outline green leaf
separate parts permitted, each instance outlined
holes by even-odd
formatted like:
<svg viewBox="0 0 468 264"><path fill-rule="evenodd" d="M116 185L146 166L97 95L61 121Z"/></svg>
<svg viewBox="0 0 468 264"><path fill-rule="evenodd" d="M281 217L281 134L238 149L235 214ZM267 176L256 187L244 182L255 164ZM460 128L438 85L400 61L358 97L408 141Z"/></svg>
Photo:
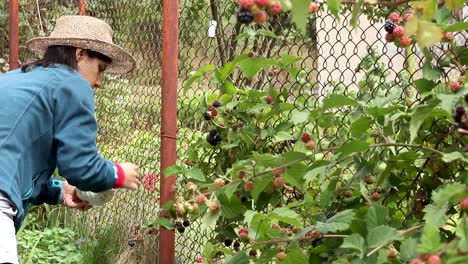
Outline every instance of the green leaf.
<svg viewBox="0 0 468 264"><path fill-rule="evenodd" d="M424 1L419 1L424 3L423 14L423 18L430 20L435 14L436 13L438 0L422 0Z"/></svg>
<svg viewBox="0 0 468 264"><path fill-rule="evenodd" d="M400 247L400 258L404 261L409 261L417 257L418 255L416 249L418 242L415 238L409 238L402 242L401 246Z"/></svg>
<svg viewBox="0 0 468 264"><path fill-rule="evenodd" d="M224 188L224 192L229 200L230 200L234 193L237 189L241 182L239 181L231 183L230 183Z"/></svg>
<svg viewBox="0 0 468 264"><path fill-rule="evenodd" d="M217 221L221 215L221 210L217 210L216 212L207 212L204 216L202 221L201 228L202 231L209 230L213 230L216 226Z"/></svg>
<svg viewBox="0 0 468 264"><path fill-rule="evenodd" d="M440 8L436 13L435 17L436 23L441 24L447 24L451 21L453 16L451 12L448 9L444 8Z"/></svg>
<svg viewBox="0 0 468 264"><path fill-rule="evenodd" d="M308 111L305 111L301 112L297 112L293 113L292 118L291 116L291 121L296 125L303 123L308 121L309 115L310 113Z"/></svg>
<svg viewBox="0 0 468 264"><path fill-rule="evenodd" d="M446 28L446 31L451 32L455 32L468 30L468 22L464 22L459 22L451 25Z"/></svg>
<svg viewBox="0 0 468 264"><path fill-rule="evenodd" d="M340 21L339 13L341 6L341 0L327 0L327 6L329 9L332 15L339 21Z"/></svg>
<svg viewBox="0 0 468 264"><path fill-rule="evenodd" d="M213 71L215 68L215 66L211 64L210 64L202 67L196 71L190 73L191 77L185 82L183 89L184 95L193 83L194 82L200 79L205 73Z"/></svg>
<svg viewBox="0 0 468 264"><path fill-rule="evenodd" d="M429 60L426 60L426 63L424 63L423 68L423 76L425 79L432 80L437 80L440 78L441 74L441 72L433 68L433 67Z"/></svg>
<svg viewBox="0 0 468 264"><path fill-rule="evenodd" d="M436 85L437 84L433 81L432 81L425 79L419 79L415 81L414 80L414 84L419 93L422 94L432 91L432 90Z"/></svg>
<svg viewBox="0 0 468 264"><path fill-rule="evenodd" d="M278 38L278 36L273 32L269 30L264 29L260 29L255 32L259 35L262 35L267 36L273 38Z"/></svg>
<svg viewBox="0 0 468 264"><path fill-rule="evenodd" d="M177 165L173 165L169 167L167 167L164 171L164 175L167 177L179 174L183 174L185 173L185 169Z"/></svg>
<svg viewBox="0 0 468 264"><path fill-rule="evenodd" d="M310 2L309 0L296 0L292 6L291 13L293 23L295 23L297 28L301 31L304 36L306 32L307 19L308 15L308 9Z"/></svg>
<svg viewBox="0 0 468 264"><path fill-rule="evenodd" d="M342 95L337 94L333 94L328 96L323 100L323 108L324 110L346 106L357 106L360 104L354 100L348 97L346 97Z"/></svg>
<svg viewBox="0 0 468 264"><path fill-rule="evenodd" d="M287 67L296 62L300 61L301 59L300 57L291 55L284 53L281 56L281 62L283 66L283 67Z"/></svg>
<svg viewBox="0 0 468 264"><path fill-rule="evenodd" d="M338 150L338 152L340 152L342 157L344 157L348 156L353 153L364 151L369 149L370 145L370 143L365 141L351 141L342 145Z"/></svg>
<svg viewBox="0 0 468 264"><path fill-rule="evenodd" d="M281 131L276 134L274 139L273 142L276 143L289 140L294 140L295 138L290 133L283 131Z"/></svg>
<svg viewBox="0 0 468 264"><path fill-rule="evenodd" d="M159 225L163 227L168 230L172 230L173 228L171 221L169 219L161 217L157 217L154 221L148 222L150 223L146 224L152 227Z"/></svg>
<svg viewBox="0 0 468 264"><path fill-rule="evenodd" d="M245 76L245 77L250 79L251 78L257 74L262 68L262 65L259 58L249 58L244 60L243 60L238 63L238 66L241 70Z"/></svg>
<svg viewBox="0 0 468 264"><path fill-rule="evenodd" d="M235 197L230 198L229 200L225 194L220 194L217 196L221 205L221 209L222 215L226 218L235 218L244 213L246 209L242 204L239 198Z"/></svg>
<svg viewBox="0 0 468 264"><path fill-rule="evenodd" d="M448 116L451 116L457 103L460 98L460 95L458 94L447 94L439 93L436 95L439 100L440 100L440 107L450 115Z"/></svg>
<svg viewBox="0 0 468 264"><path fill-rule="evenodd" d="M257 200L261 192L270 184L271 184L273 177L274 176L270 174L266 174L261 176L253 178L254 187L252 191L251 190L252 197L255 201Z"/></svg>
<svg viewBox="0 0 468 264"><path fill-rule="evenodd" d="M288 208L282 207L281 208L277 208L270 213L269 216L270 219L275 219L283 222L297 227L301 226L302 217L294 211Z"/></svg>
<svg viewBox="0 0 468 264"><path fill-rule="evenodd" d="M440 226L445 223L448 219L447 215L446 217L446 212L448 208L446 204L443 205L439 207L434 204L428 204L423 210L425 213L425 217L428 221L429 222L437 226Z"/></svg>
<svg viewBox="0 0 468 264"><path fill-rule="evenodd" d="M281 261L277 261L277 263L289 264L308 263L308 259L296 241L293 241L288 247L286 252L286 256L285 260Z"/></svg>
<svg viewBox="0 0 468 264"><path fill-rule="evenodd" d="M326 220L326 223L340 223L349 224L354 220L355 214L353 210L352 209L348 209L343 211L337 213L337 214L330 218Z"/></svg>
<svg viewBox="0 0 468 264"><path fill-rule="evenodd" d="M421 253L427 253L436 252L444 246L441 242L440 236L439 227L435 225L430 223L426 223L423 229L423 233L419 244L417 247L418 252Z"/></svg>
<svg viewBox="0 0 468 264"><path fill-rule="evenodd" d="M453 11L454 10L458 9L459 8L463 7L464 3L464 0L446 0L446 4L445 4L448 9Z"/></svg>
<svg viewBox="0 0 468 264"><path fill-rule="evenodd" d="M327 233L332 233L340 231L344 231L350 228L350 224L346 223L338 223L340 222L329 223L317 222L315 226L315 228L319 231L324 234Z"/></svg>
<svg viewBox="0 0 468 264"><path fill-rule="evenodd" d="M193 168L187 171L187 175L188 177L193 179L199 181L205 182L206 181L205 177L203 173L200 169L196 168Z"/></svg>
<svg viewBox="0 0 468 264"><path fill-rule="evenodd" d="M418 106L414 111L411 117L410 126L410 142L414 142L412 141L416 138L420 127L424 122L426 118L431 112L433 110L433 106L429 105L425 105L421 106Z"/></svg>
<svg viewBox="0 0 468 264"><path fill-rule="evenodd" d="M416 38L419 44L423 47L429 47L438 42L442 39L443 33L441 28L437 26L433 23L423 20L419 20L418 23L418 30L416 34ZM433 1L438 2L435 0L431 0ZM426 8L423 9L426 10Z"/></svg>
<svg viewBox="0 0 468 264"><path fill-rule="evenodd" d="M352 123L350 131L352 136L357 139L360 139L367 135L367 131L370 129L372 122L373 124L372 118L363 116Z"/></svg>
<svg viewBox="0 0 468 264"><path fill-rule="evenodd" d="M232 257L227 259L227 264L248 264L250 263L249 258L246 254L245 252L241 251Z"/></svg>
<svg viewBox="0 0 468 264"><path fill-rule="evenodd" d="M467 156L459 152L452 152L450 153L444 153L444 156L442 158L446 163L451 162L455 160L461 160L467 162L468 162L468 160Z"/></svg>
<svg viewBox="0 0 468 264"><path fill-rule="evenodd" d="M314 163L313 168L308 171L304 176L304 179L307 180L311 181L315 179L316 177L321 175L327 172L327 167L329 164L329 162L327 161L318 161Z"/></svg>
<svg viewBox="0 0 468 264"><path fill-rule="evenodd" d="M351 24L352 28L356 28L358 21L359 18L361 14L361 10L363 5L365 1L363 0L359 0L353 5L352 16L350 22L350 26Z"/></svg>
<svg viewBox="0 0 468 264"><path fill-rule="evenodd" d="M234 95L237 91L237 89L236 88L232 82L227 80L220 86L220 90L222 94Z"/></svg>
<svg viewBox="0 0 468 264"><path fill-rule="evenodd" d="M349 236L345 238L344 237L343 244L339 247L344 248L353 249L359 251L360 253L360 257L361 259L364 255L365 249L365 243L364 239L361 235L357 234L353 234Z"/></svg>
<svg viewBox="0 0 468 264"><path fill-rule="evenodd" d="M388 213L388 208L379 205L375 205L371 207L370 207L367 213L367 223L368 229L372 229L383 225L387 222Z"/></svg>
<svg viewBox="0 0 468 264"><path fill-rule="evenodd" d="M373 249L383 245L385 245L393 241L402 239L402 237L399 233L395 228L389 226L383 225L384 226L379 226L374 228L370 230L367 236L367 239L368 247Z"/></svg>

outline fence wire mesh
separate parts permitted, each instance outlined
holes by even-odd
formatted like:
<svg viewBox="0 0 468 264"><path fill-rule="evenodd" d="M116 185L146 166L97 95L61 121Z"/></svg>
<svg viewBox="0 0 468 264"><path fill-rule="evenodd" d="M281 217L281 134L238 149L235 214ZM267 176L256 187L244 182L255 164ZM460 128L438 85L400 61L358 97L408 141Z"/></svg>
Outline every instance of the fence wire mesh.
<svg viewBox="0 0 468 264"><path fill-rule="evenodd" d="M403 13L411 8L395 10L389 7L363 7L373 10L374 17L360 16L357 28L353 30L349 24L352 12L343 12L341 21L337 21L326 9L321 9L316 16L310 16L306 36L301 35L291 22L288 14L273 17L264 25L241 25L236 22L237 0L180 0L178 122L177 156L181 162L189 155L188 145L203 136L207 129L202 116L205 110L201 102L202 97L219 89L215 84L205 82L193 83L184 91L191 72L209 64L221 66L238 55L250 52L273 59L279 58L284 54L301 57L294 65L302 70L297 77L291 76L286 72L276 69L261 72L253 79L244 78L240 72L235 72L235 86L247 85L258 90L266 89L271 85L281 91L288 91L288 101L294 103L297 109L314 109L323 98L331 92L347 95L353 93L368 101L381 91L391 92L400 91L400 100L408 100L408 104L417 104L419 99L415 92L414 80L421 79L424 55L417 47L405 50L385 41L384 17L393 11ZM112 203L80 216L77 222L90 226L92 230L109 223L113 225L122 242L121 263L156 263L158 254L158 237L140 228L145 222L157 217L159 201L159 184L156 177L159 173L160 148L161 90L162 2L157 0L129 1L109 1L87 0L87 14L103 19L114 28L114 42L129 50L137 60L137 69L129 75L118 77L106 76L104 88L96 93L97 118L99 125L98 143L101 153L107 158L118 161L129 161L139 164L144 175L143 184L138 192L120 191ZM62 15L78 13L78 1L66 1L50 0L37 2L21 0L21 61L32 57L25 48L24 42L33 36L46 35L52 30L55 19ZM202 220L197 220L182 234L176 233L176 263L193 263L196 256L202 255L204 245L208 242L222 242L210 232L200 228ZM417 187L414 183L401 198L398 208L400 214L409 217L422 208L420 203L425 203L426 194L416 194ZM326 142L331 147L342 141L343 131L326 129L316 143ZM2 31L0 46L0 68L6 65L8 48L7 35ZM446 80L461 73L455 65L450 65L444 69ZM432 48L437 55L434 59L439 60L448 49L446 43ZM0 6L2 24L7 24L8 5L3 1ZM434 121L429 138L447 130ZM402 171L402 175L415 172L421 175L421 163ZM456 36L457 45L466 47L467 34L461 33ZM275 37L255 34L261 27L275 33ZM453 17L460 21L467 21L467 13L459 12ZM217 166L215 159L211 159L212 163L204 173L216 177L209 169ZM285 194L284 199L300 199L297 194ZM277 153L282 152L286 146L276 146ZM446 145L452 144L441 138L439 144ZM215 25L215 35L207 34ZM458 171L440 170L455 175ZM412 200L417 195L422 199ZM398 147L397 152L406 150ZM204 153L211 156L217 153Z"/></svg>

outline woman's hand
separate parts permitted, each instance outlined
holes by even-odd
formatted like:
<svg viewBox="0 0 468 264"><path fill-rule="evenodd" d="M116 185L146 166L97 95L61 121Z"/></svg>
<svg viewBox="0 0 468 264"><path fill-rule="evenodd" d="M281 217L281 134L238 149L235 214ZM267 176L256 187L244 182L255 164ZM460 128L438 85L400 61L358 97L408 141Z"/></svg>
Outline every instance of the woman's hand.
<svg viewBox="0 0 468 264"><path fill-rule="evenodd" d="M77 190L75 186L69 185L67 181L63 181L62 190L62 196L63 202L62 200L63 205L64 205L69 208L74 208L83 211L90 209L92 206L86 201L84 201L78 198L76 191Z"/></svg>

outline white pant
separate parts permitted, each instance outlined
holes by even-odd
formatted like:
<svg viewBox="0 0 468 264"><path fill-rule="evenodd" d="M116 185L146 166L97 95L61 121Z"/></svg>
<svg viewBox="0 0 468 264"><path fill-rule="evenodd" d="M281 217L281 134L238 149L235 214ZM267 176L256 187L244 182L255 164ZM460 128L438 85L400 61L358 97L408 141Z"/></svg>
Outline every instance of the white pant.
<svg viewBox="0 0 468 264"><path fill-rule="evenodd" d="M17 211L6 196L0 191L0 264L9 263L18 264L17 243L14 224L13 219L16 215Z"/></svg>

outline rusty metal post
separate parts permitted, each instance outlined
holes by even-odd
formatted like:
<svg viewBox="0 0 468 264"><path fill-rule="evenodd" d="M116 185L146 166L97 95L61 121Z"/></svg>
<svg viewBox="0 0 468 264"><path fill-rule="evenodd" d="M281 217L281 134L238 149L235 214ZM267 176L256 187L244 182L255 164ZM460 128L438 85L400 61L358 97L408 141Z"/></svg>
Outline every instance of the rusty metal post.
<svg viewBox="0 0 468 264"><path fill-rule="evenodd" d="M169 201L174 200L176 192L175 187L175 175L168 177L162 174L166 168L176 163L176 154L177 148L176 144L177 122L177 100L178 78L178 47L179 21L179 0L163 0L163 32L162 55L162 89L161 132L161 159L160 202L161 207ZM159 240L159 263L170 264L175 264L175 235L174 231L161 229Z"/></svg>
<svg viewBox="0 0 468 264"><path fill-rule="evenodd" d="M19 68L20 64L19 63L19 0L10 0L9 3L9 69L11 70Z"/></svg>
<svg viewBox="0 0 468 264"><path fill-rule="evenodd" d="M79 0L79 15L86 15L86 0Z"/></svg>

